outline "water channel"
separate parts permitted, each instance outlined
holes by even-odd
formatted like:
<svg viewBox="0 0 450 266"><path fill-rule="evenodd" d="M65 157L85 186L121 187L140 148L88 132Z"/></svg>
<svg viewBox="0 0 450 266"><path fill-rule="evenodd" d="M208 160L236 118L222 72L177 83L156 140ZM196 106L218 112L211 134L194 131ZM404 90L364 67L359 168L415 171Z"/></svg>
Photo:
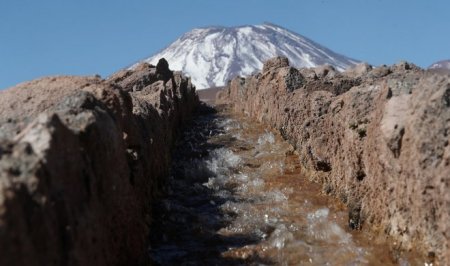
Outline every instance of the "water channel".
<svg viewBox="0 0 450 266"><path fill-rule="evenodd" d="M296 152L280 135L251 119L234 115L223 109L217 113L207 112L197 117L179 141L173 156L172 174L165 187L165 196L154 204L154 221L152 225L150 255L154 265L425 265L420 260L399 252L393 252L386 240L372 236L369 232L348 229L348 213L346 207L334 198L323 194L320 185L309 181L302 171Z"/></svg>

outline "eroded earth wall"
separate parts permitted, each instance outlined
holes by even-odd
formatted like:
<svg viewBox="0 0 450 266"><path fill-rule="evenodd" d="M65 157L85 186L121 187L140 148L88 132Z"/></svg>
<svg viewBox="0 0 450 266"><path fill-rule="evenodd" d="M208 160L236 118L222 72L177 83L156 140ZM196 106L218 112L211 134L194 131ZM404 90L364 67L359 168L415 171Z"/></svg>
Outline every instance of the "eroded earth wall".
<svg viewBox="0 0 450 266"><path fill-rule="evenodd" d="M297 150L305 171L316 181L323 183L324 191L339 198L349 206L349 226L356 229L362 226L394 237L401 248L407 249L415 247L431 258L435 257L445 265L450 263L450 118L450 76L426 72L411 64L403 62L396 65L373 68L365 63L340 74L328 65L312 69L297 69L290 67L287 58L277 57L266 62L262 72L246 78L234 78L223 91L218 94L217 102L232 105L237 112L244 113L279 130L283 135Z"/></svg>
<svg viewBox="0 0 450 266"><path fill-rule="evenodd" d="M166 60L161 60L156 67L143 63L132 70L123 70L104 80L98 77L48 77L21 84L0 93L0 265L138 265L146 262L148 231L151 220L151 204L168 172L170 160L170 149L178 132L199 103L194 86L181 73L170 71Z"/></svg>

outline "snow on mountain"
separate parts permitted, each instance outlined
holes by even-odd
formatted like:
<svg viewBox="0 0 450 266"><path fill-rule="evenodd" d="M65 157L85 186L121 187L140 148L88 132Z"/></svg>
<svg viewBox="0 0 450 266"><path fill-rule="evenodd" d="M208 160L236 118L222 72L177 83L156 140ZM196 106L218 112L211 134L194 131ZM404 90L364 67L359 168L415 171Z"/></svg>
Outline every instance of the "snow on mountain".
<svg viewBox="0 0 450 266"><path fill-rule="evenodd" d="M439 61L434 63L430 66L429 65L428 69L435 69L450 70L450 60L441 60L443 61Z"/></svg>
<svg viewBox="0 0 450 266"><path fill-rule="evenodd" d="M297 67L312 67L324 64L329 64L341 71L350 66L354 65L357 61L336 53L312 41L307 38L276 25L265 23L267 24L253 26L197 28L187 33L160 52L142 61L155 65L160 58L164 58L169 62L171 69L183 71L186 75L190 76L193 83L199 89L221 86L225 85L227 81L237 76L246 76L262 69L263 62L275 56L286 56L289 60L291 65Z"/></svg>

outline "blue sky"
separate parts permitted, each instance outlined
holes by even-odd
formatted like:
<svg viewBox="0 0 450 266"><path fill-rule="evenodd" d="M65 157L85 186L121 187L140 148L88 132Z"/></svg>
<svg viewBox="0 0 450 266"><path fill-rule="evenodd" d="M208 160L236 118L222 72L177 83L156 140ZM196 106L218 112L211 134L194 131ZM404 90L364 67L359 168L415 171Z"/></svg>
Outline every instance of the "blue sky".
<svg viewBox="0 0 450 266"><path fill-rule="evenodd" d="M335 51L356 59L366 61L374 65L392 64L401 60L407 60L424 67L438 60L450 58L450 1L446 0L295 0L167 0L163 1L137 0L2 0L0 4L0 89L11 86L19 82L36 78L40 76L65 74L76 75L87 75L98 74L106 76L140 59L147 57L160 50L192 28L213 25L232 26L270 22L280 25L307 37Z"/></svg>

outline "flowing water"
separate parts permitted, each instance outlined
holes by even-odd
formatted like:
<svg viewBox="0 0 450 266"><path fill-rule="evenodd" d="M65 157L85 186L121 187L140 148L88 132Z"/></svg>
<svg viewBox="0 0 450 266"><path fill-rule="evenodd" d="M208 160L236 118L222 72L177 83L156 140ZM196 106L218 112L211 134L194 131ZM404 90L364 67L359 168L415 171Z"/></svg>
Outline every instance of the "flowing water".
<svg viewBox="0 0 450 266"><path fill-rule="evenodd" d="M302 173L298 158L292 147L276 133L249 119L235 117L223 112L216 114L206 114L198 117L184 134L174 153L172 173L165 188L166 195L154 205L154 221L152 225L150 255L155 265L410 265L423 264L403 254L390 251L389 244L382 240L372 237L367 232L353 231L348 228L348 213L346 207L330 197L322 194L320 185L310 182Z"/></svg>

